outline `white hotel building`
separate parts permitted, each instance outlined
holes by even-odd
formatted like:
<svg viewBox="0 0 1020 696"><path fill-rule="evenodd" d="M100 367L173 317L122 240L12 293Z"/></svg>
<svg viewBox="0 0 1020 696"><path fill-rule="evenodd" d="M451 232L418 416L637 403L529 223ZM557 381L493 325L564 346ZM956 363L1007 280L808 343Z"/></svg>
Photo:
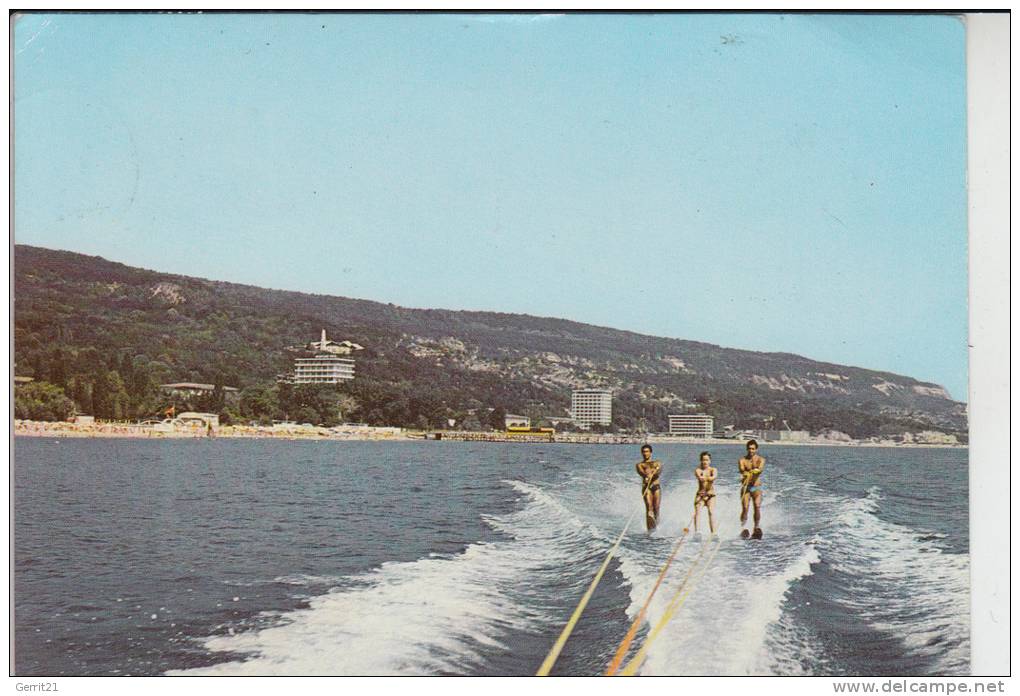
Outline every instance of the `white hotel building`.
<svg viewBox="0 0 1020 696"><path fill-rule="evenodd" d="M361 346L349 342L337 343L327 339L325 330L322 330L321 341L308 344L316 350L314 357L304 357L295 359L293 375L286 381L297 384L308 384L312 383L335 384L354 379L355 375L355 359L340 356L349 354L353 350L360 350Z"/></svg>
<svg viewBox="0 0 1020 696"><path fill-rule="evenodd" d="M313 357L295 359L293 382L298 384L315 383L329 383L334 384L354 379L355 361L349 358L343 358L328 354L320 354Z"/></svg>
<svg viewBox="0 0 1020 696"><path fill-rule="evenodd" d="M680 415L669 415L669 433L672 435L703 438L708 438L712 437L714 424L714 418L706 414L684 414Z"/></svg>
<svg viewBox="0 0 1020 696"><path fill-rule="evenodd" d="M594 424L609 426L612 421L612 390L591 388L589 389L580 389L572 391L571 408L571 415L573 423L581 427L588 427Z"/></svg>

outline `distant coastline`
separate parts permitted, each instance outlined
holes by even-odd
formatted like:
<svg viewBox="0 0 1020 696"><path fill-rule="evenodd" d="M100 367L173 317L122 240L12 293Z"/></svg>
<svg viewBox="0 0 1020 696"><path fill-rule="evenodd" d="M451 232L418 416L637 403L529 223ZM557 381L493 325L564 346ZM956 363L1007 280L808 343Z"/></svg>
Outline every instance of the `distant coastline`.
<svg viewBox="0 0 1020 696"><path fill-rule="evenodd" d="M967 408L939 385L888 372L826 362L794 354L729 348L695 340L648 335L558 318L506 313L405 308L364 299L290 292L154 272L79 254L19 245L15 249L18 381L18 417L53 421L79 412L103 421L156 418L167 412L214 412L230 424L286 419L304 423L335 423L339 418L419 429L448 424L474 431L505 426L499 415L526 412L537 421L572 418L575 391L600 388L611 392L608 422L624 433L668 432L671 415L700 415L714 418L705 433L720 429L806 431L838 441L840 433L863 442L900 441L940 444L967 439Z"/></svg>
<svg viewBox="0 0 1020 696"><path fill-rule="evenodd" d="M177 439L239 439L366 441L468 441L519 444L602 444L637 445L645 442L658 443L712 445L740 445L742 440L715 438L697 438L650 434L642 436L613 434L592 434L568 432L557 433L554 438L510 436L499 432L450 431L444 430L425 431L388 427L356 426L333 428L291 425L257 426L222 426L209 430L199 427L181 427L162 429L149 425L122 423L95 423L81 424L61 422L15 420L14 435L24 437L80 438ZM890 441L867 441L814 439L809 441L762 441L762 447L783 446L818 446L967 449L967 444L902 443Z"/></svg>

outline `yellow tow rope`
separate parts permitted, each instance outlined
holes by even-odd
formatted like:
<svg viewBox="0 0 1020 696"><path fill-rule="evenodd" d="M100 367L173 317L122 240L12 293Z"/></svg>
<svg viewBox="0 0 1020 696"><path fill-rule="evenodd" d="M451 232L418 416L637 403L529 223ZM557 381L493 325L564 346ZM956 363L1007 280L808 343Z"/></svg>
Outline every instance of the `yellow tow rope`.
<svg viewBox="0 0 1020 696"><path fill-rule="evenodd" d="M686 576L667 606L661 618L649 633L641 648L635 656L623 669L620 674L624 676L633 676L644 660L651 645L678 609L683 605L693 588L693 584L687 589L688 583L697 568L698 572L696 580L700 578L711 563L722 544L722 538L720 537L708 558L703 564L698 564L709 546L704 546L702 551L692 564Z"/></svg>
<svg viewBox="0 0 1020 696"><path fill-rule="evenodd" d="M652 600L660 586L670 566L688 535L690 527L694 519L693 514L690 521L684 530L662 568L652 589L620 644L606 671L605 676L613 676L619 668L642 623Z"/></svg>
<svg viewBox="0 0 1020 696"><path fill-rule="evenodd" d="M535 676L547 676L551 670L579 619L592 595L631 524L640 510L635 510L611 548L589 587L581 599L557 640L554 644L537 672Z"/></svg>

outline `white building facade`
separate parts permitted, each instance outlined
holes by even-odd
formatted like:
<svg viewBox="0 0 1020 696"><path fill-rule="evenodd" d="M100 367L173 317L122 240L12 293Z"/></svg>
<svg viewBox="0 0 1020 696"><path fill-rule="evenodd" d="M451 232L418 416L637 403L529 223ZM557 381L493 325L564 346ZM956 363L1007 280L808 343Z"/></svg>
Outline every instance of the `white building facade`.
<svg viewBox="0 0 1020 696"><path fill-rule="evenodd" d="M810 434L808 431L798 430L766 430L762 432L763 439L770 441L787 441L802 442L810 439Z"/></svg>
<svg viewBox="0 0 1020 696"><path fill-rule="evenodd" d="M309 343L309 347L317 352L313 357L295 358L293 374L285 381L296 384L335 384L355 379L355 359L348 357L342 357L350 354L354 350L362 350L361 346L345 341L340 343L326 339L326 331L322 330L321 341Z"/></svg>
<svg viewBox="0 0 1020 696"><path fill-rule="evenodd" d="M706 414L682 414L680 415L669 415L669 433L676 436L707 438L712 437L714 424L714 418Z"/></svg>
<svg viewBox="0 0 1020 696"><path fill-rule="evenodd" d="M573 390L571 401L571 415L573 423L580 427L588 427L595 424L607 426L612 423L612 390L592 388Z"/></svg>
<svg viewBox="0 0 1020 696"><path fill-rule="evenodd" d="M531 428L531 419L527 416L515 414L505 414L505 427L508 428L512 427L523 428Z"/></svg>
<svg viewBox="0 0 1020 696"><path fill-rule="evenodd" d="M355 361L349 358L344 358L329 354L319 354L313 357L295 359L293 382L297 384L319 383L334 384L354 379Z"/></svg>

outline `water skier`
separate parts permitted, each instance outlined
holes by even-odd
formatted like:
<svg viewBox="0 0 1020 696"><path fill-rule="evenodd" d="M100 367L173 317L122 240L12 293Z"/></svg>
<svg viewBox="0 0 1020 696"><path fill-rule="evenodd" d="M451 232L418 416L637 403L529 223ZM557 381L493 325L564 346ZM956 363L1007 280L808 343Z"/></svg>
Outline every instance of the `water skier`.
<svg viewBox="0 0 1020 696"><path fill-rule="evenodd" d="M642 495L646 509L646 527L649 532L655 528L658 520L661 497L659 478L662 466L660 462L652 459L652 447L646 444L641 447L642 461L636 464L636 470L642 479Z"/></svg>
<svg viewBox="0 0 1020 696"><path fill-rule="evenodd" d="M717 474L717 470L711 466L711 455L707 452L701 452L699 459L699 467L694 471L698 484L694 502L694 530L698 531L698 522L699 512L702 505L707 509L710 531L715 534L714 513L714 506L716 494L714 490L714 484Z"/></svg>
<svg viewBox="0 0 1020 696"><path fill-rule="evenodd" d="M760 525L763 490L760 478L765 466L765 459L757 453L758 447L756 440L752 439L746 443L747 454L739 460L739 469L741 477L741 503L742 509L740 519L742 528L741 537L758 539L762 538L762 531ZM746 528L749 505L752 501L754 506L754 531L750 534Z"/></svg>

